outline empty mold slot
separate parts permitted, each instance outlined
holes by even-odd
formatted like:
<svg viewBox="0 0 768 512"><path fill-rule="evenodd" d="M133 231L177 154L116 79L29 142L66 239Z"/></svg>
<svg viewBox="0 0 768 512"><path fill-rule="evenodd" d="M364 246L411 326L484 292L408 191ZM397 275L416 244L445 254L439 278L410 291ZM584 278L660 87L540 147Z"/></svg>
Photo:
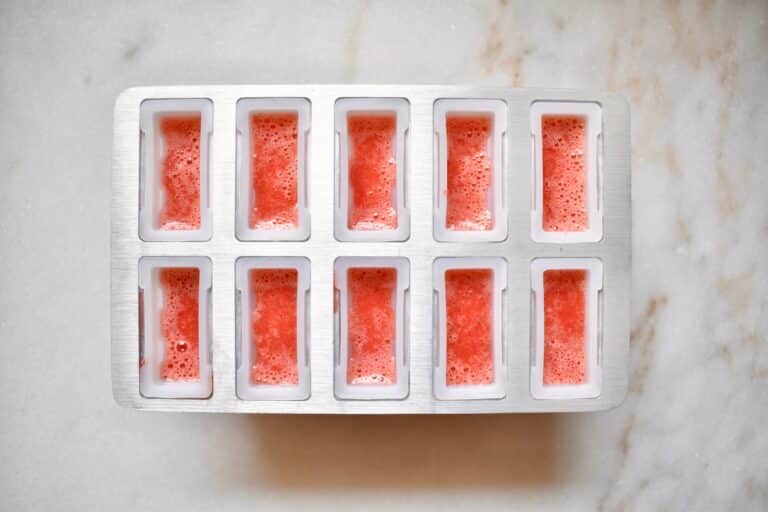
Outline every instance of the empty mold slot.
<svg viewBox="0 0 768 512"><path fill-rule="evenodd" d="M210 141L213 123L213 103L207 99L154 99L142 101L140 115L140 174L139 225L140 237L146 241L205 241L211 238L211 213L208 202L210 175Z"/></svg>
<svg viewBox="0 0 768 512"><path fill-rule="evenodd" d="M437 346L433 372L433 385L435 397L440 400L496 399L505 397L506 375L503 352L503 293L507 286L506 259L495 257L462 257L458 258L437 258L433 264L433 285L437 300L437 320L433 337Z"/></svg>
<svg viewBox="0 0 768 512"><path fill-rule="evenodd" d="M437 142L436 161L434 220L434 235L436 240L448 242L502 242L507 236L507 210L505 202L505 163L504 152L507 122L506 102L496 99L439 99L434 104L434 127Z"/></svg>
<svg viewBox="0 0 768 512"><path fill-rule="evenodd" d="M310 236L310 221L308 205L308 155L310 122L310 101L304 98L248 98L237 101L237 210L236 233L238 239L246 241L304 241Z"/></svg>
<svg viewBox="0 0 768 512"><path fill-rule="evenodd" d="M540 258L533 261L531 267L531 285L534 292L533 311L531 324L534 356L531 371L531 391L534 398L551 399L592 398L600 396L602 383L602 370L598 353L602 327L599 309L598 295L603 285L602 261L594 258Z"/></svg>
<svg viewBox="0 0 768 512"><path fill-rule="evenodd" d="M405 197L406 152L405 148L409 123L409 102L401 98L345 98L335 101L335 128L339 143L336 164L337 192L335 208L335 238L340 241L405 241L409 236L410 222Z"/></svg>
<svg viewBox="0 0 768 512"><path fill-rule="evenodd" d="M338 321L338 334L335 341L338 357L334 372L335 394L338 399L404 399L409 393L409 377L406 335L408 318L406 292L409 287L409 264L407 259L398 257L341 257L336 260L334 266L335 289L338 294L338 306L336 310Z"/></svg>
<svg viewBox="0 0 768 512"><path fill-rule="evenodd" d="M139 374L140 393L146 398L209 398L212 392L212 381L210 319L211 261L206 257L144 257L139 260L140 338L143 343Z"/></svg>
<svg viewBox="0 0 768 512"><path fill-rule="evenodd" d="M310 394L310 370L308 362L308 295L310 279L310 261L303 257L240 257L236 263L236 287L241 301L239 323L237 327L240 339L239 353L240 364L237 370L237 396L244 400L306 400Z"/></svg>
<svg viewBox="0 0 768 512"><path fill-rule="evenodd" d="M531 105L530 126L533 139L534 193L532 216L532 237L535 242L566 243L597 242L603 238L603 215L602 211L600 166L602 146L602 112L599 104L592 102L570 102L536 101Z"/></svg>

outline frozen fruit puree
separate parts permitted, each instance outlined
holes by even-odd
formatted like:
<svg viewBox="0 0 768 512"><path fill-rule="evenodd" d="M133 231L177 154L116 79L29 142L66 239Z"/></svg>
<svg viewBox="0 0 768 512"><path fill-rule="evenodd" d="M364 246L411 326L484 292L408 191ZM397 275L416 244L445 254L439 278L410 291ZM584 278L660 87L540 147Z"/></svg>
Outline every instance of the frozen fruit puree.
<svg viewBox="0 0 768 512"><path fill-rule="evenodd" d="M165 380L178 381L190 381L199 380L200 375L199 360L199 270L195 268L164 268L159 270L159 280L164 299L161 315L161 334L165 344L165 356L161 366L161 378Z"/></svg>
<svg viewBox="0 0 768 512"><path fill-rule="evenodd" d="M585 315L587 270L545 270L543 277L544 297L544 355L543 380L545 385L580 384L586 382L586 364L585 357L586 345Z"/></svg>
<svg viewBox="0 0 768 512"><path fill-rule="evenodd" d="M396 117L394 113L383 113L379 114L349 114L348 119L348 140L349 146L348 177L349 191L348 228L355 230L384 230L395 229L398 224L395 193L397 169L394 138L396 127Z"/></svg>
<svg viewBox="0 0 768 512"><path fill-rule="evenodd" d="M494 383L493 344L493 315L492 306L493 302L492 291L493 274L491 269L453 269L445 272L446 313L447 319L446 332L447 348L446 373L446 385L482 385Z"/></svg>
<svg viewBox="0 0 768 512"><path fill-rule="evenodd" d="M489 191L492 185L492 164L488 149L489 139L492 129L492 117L488 115L447 115L446 120L447 152L447 198L446 227L453 230L470 231L481 231L493 229L494 220L490 205Z"/></svg>
<svg viewBox="0 0 768 512"><path fill-rule="evenodd" d="M252 269L250 273L251 295L251 341L252 345L251 382L255 384L286 385L298 384L297 353L297 298L298 272L294 269Z"/></svg>
<svg viewBox="0 0 768 512"><path fill-rule="evenodd" d="M252 195L249 222L251 229L294 229L298 224L298 116L297 112L279 113L254 113L250 120L251 136L251 177Z"/></svg>
<svg viewBox="0 0 768 512"><path fill-rule="evenodd" d="M168 116L160 118L159 125L165 148L165 155L162 162L162 183L164 191L164 201L159 216L159 228L165 230L196 230L200 228L200 142L201 120L200 114L186 116Z"/></svg>
<svg viewBox="0 0 768 512"><path fill-rule="evenodd" d="M545 115L542 119L543 177L543 231L576 232L588 229L588 221L586 193L586 121L583 116Z"/></svg>
<svg viewBox="0 0 768 512"><path fill-rule="evenodd" d="M347 380L348 384L392 384L396 382L395 354L394 347L396 336L395 298L396 282L396 268L350 268L347 273L348 299L348 357Z"/></svg>

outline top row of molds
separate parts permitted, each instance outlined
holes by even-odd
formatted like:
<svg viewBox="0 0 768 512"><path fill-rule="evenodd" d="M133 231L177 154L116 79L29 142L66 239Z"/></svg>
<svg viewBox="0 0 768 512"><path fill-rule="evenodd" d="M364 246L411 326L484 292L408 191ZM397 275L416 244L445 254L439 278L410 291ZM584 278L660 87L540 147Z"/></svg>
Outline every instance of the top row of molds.
<svg viewBox="0 0 768 512"><path fill-rule="evenodd" d="M434 111L434 127L437 143L435 206L434 211L434 235L436 240L447 242L498 242L507 239L506 189L504 185L505 153L504 149L507 125L507 107L505 101L494 99L442 99L435 102Z"/></svg>
<svg viewBox="0 0 768 512"><path fill-rule="evenodd" d="M335 171L334 232L337 240L345 242L392 242L408 240L411 232L406 186L410 107L406 98L340 98L335 102L336 166ZM501 99L437 99L434 104L435 165L434 174L434 239L441 242L500 242L508 237L507 172L507 103ZM304 241L310 237L308 158L311 106L307 98L243 98L237 102L237 150L236 237L244 241ZM141 139L139 236L146 241L205 241L211 239L211 211L209 203L210 144L213 128L213 103L208 99L146 99L141 105L140 123ZM530 127L533 145L531 235L535 242L556 243L598 242L603 236L600 168L602 145L602 109L597 102L534 101L530 109Z"/></svg>
<svg viewBox="0 0 768 512"><path fill-rule="evenodd" d="M210 141L213 130L213 103L206 99L172 99L168 100L148 100L141 103L140 122L140 163L139 236L146 241L204 241L211 239L212 227L209 197L210 157Z"/></svg>
<svg viewBox="0 0 768 512"><path fill-rule="evenodd" d="M410 125L409 102L402 98L345 98L337 100L335 108L335 129L337 140L334 231L338 241L373 242L403 241L408 239L410 232L409 213L406 204L405 172L406 166L406 133Z"/></svg>
<svg viewBox="0 0 768 512"><path fill-rule="evenodd" d="M571 102L537 101L531 105L530 128L533 140L533 183L534 195L531 215L532 237L535 242L564 243L598 242L603 238L603 216L601 196L602 111L598 102Z"/></svg>

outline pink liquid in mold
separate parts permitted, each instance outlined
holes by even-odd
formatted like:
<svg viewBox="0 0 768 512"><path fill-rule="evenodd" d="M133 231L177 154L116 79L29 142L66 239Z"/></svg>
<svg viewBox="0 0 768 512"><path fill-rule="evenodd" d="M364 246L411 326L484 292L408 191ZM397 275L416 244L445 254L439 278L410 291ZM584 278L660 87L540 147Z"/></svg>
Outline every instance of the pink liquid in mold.
<svg viewBox="0 0 768 512"><path fill-rule="evenodd" d="M250 120L251 136L251 177L252 195L249 219L249 224L252 229L292 229L298 226L298 113L261 113L252 115Z"/></svg>
<svg viewBox="0 0 768 512"><path fill-rule="evenodd" d="M297 302L298 272L294 269L252 269L250 273L252 303L251 320L252 355L251 368L251 382L255 384L286 385L298 385L297 332Z"/></svg>
<svg viewBox="0 0 768 512"><path fill-rule="evenodd" d="M446 120L447 154L447 198L446 227L453 230L470 231L486 231L493 228L494 220L489 197L492 184L492 162L488 148L493 120L490 116L447 115Z"/></svg>
<svg viewBox="0 0 768 512"><path fill-rule="evenodd" d="M494 382L492 289L493 275L491 269L456 269L446 271L445 278L447 324L446 329L447 350L446 367L446 385L481 385L490 384Z"/></svg>
<svg viewBox="0 0 768 512"><path fill-rule="evenodd" d="M165 358L161 366L161 379L173 381L195 381L200 379L199 356L199 268L164 268L159 270L159 281L163 296L163 305L161 315L161 332L165 345Z"/></svg>
<svg viewBox="0 0 768 512"><path fill-rule="evenodd" d="M543 177L543 231L576 232L588 229L588 220L586 186L586 120L583 116L545 115L542 119Z"/></svg>
<svg viewBox="0 0 768 512"><path fill-rule="evenodd" d="M159 215L159 228L163 230L200 230L201 219L200 208L200 143L201 121L200 114L189 116L168 116L160 119L159 126L165 149L165 156L162 162L162 183L164 190L164 202Z"/></svg>
<svg viewBox="0 0 768 512"><path fill-rule="evenodd" d="M580 384L586 382L586 292L587 270L546 270L543 275L544 295L544 364L543 381L545 385Z"/></svg>
<svg viewBox="0 0 768 512"><path fill-rule="evenodd" d="M350 268L347 273L348 295L348 357L347 384L392 384L396 382L396 371L394 346L396 337L395 294L397 273L395 268Z"/></svg>
<svg viewBox="0 0 768 512"><path fill-rule="evenodd" d="M396 116L393 112L382 114L352 114L348 115L349 169L349 195L348 228L355 230L384 230L395 229L398 224L395 193L397 169L395 149Z"/></svg>

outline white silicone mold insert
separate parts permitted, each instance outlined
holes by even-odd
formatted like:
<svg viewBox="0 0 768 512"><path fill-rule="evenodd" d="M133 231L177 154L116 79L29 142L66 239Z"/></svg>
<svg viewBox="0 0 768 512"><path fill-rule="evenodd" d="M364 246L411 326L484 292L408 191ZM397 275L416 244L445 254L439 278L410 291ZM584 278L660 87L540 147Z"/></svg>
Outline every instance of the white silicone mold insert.
<svg viewBox="0 0 768 512"><path fill-rule="evenodd" d="M433 389L435 397L439 400L497 399L505 397L506 377L506 370L504 352L504 326L505 310L503 297L507 286L507 261L502 257L447 257L434 259L433 268L433 286L434 290L433 333L434 352L433 369ZM453 384L448 382L449 363L448 358L448 310L446 287L446 273L453 270L490 270L491 299L487 306L490 310L491 351L493 377L491 382L479 384ZM482 298L478 297L474 304L483 302ZM473 293L462 289L463 294Z"/></svg>
<svg viewBox="0 0 768 512"><path fill-rule="evenodd" d="M146 256L139 259L139 314L140 318L139 339L140 352L139 373L140 392L145 398L208 398L212 393L211 327L210 323L212 278L211 261L206 257L160 257ZM197 295L198 379L176 380L162 376L164 366L168 372L166 346L174 341L164 339L162 322L169 317L169 323L173 324L173 313L164 310L168 305L168 290L163 287L161 272L174 269L197 270ZM177 355L194 349L194 340L180 339L175 341ZM183 285L191 285L191 280L183 278ZM176 330L181 328L176 324L171 329Z"/></svg>
<svg viewBox="0 0 768 512"><path fill-rule="evenodd" d="M139 203L139 236L146 241L206 241L211 238L212 224L209 198L211 138L213 122L213 103L207 98L194 98L192 99L154 99L142 101L140 109L140 180ZM197 146L199 161L199 229L163 228L160 224L161 213L167 201L163 172L163 162L167 155L168 144L164 139L160 123L168 118L200 117L200 130L193 137L197 139L188 141L193 146Z"/></svg>
<svg viewBox="0 0 768 512"><path fill-rule="evenodd" d="M505 240L508 234L508 217L506 201L505 156L507 121L507 106L505 101L500 99L439 99L434 104L434 128L436 141L434 183L434 236L437 241L448 242L499 242ZM486 150L490 163L490 185L485 198L487 208L490 212L491 225L482 229L457 228L448 226L449 206L449 189L448 162L450 150L447 126L447 118L455 116L469 118L490 118L491 129L487 142Z"/></svg>
<svg viewBox="0 0 768 512"><path fill-rule="evenodd" d="M309 100L302 98L244 98L237 101L237 192L236 235L238 239L245 241L304 241L310 236L310 221L308 201L308 168L309 136L311 121L311 106ZM272 227L252 227L250 220L251 212L258 200L253 185L253 175L252 168L253 160L261 157L253 147L251 118L258 114L292 114L297 116L296 149L296 224L294 228L277 223ZM264 158L274 156L266 154Z"/></svg>
<svg viewBox="0 0 768 512"><path fill-rule="evenodd" d="M548 399L594 398L600 395L602 387L601 345L602 341L602 308L603 266L601 260L594 258L540 258L533 260L531 266L532 312L531 325L531 392L534 398ZM546 371L545 349L546 339L546 314L557 314L557 306L546 307L545 287L544 278L546 271L581 270L586 271L584 290L571 289L560 291L561 295L568 293L571 301L575 293L583 292L584 312L584 381L580 383L568 383L548 384L544 382ZM553 340L553 350L566 351L566 342L562 340ZM572 357L566 353L567 362L572 365ZM573 323L573 318L566 322Z"/></svg>
<svg viewBox="0 0 768 512"><path fill-rule="evenodd" d="M241 400L306 400L310 395L309 336L308 332L310 272L310 261L303 257L241 257L236 260L236 285L238 314L236 316L237 395ZM260 299L253 289L251 270L287 270L296 270L296 308L295 312L296 328L296 384L254 383L251 377L252 366L257 362L257 355L254 350L259 341L253 337L253 321L270 321L269 316L282 315L280 311L267 312L261 320L254 318L256 305ZM281 302L284 297L280 296L274 302Z"/></svg>
<svg viewBox="0 0 768 512"><path fill-rule="evenodd" d="M555 243L571 243L598 242L603 238L602 186L601 174L602 148L602 109L599 103L591 102L541 101L536 101L531 104L530 119L533 151L532 166L533 194L531 220L532 239L536 242ZM585 148L584 191L586 206L587 228L580 231L547 230L544 224L544 215L548 205L545 205L545 186L542 123L545 116L565 116L582 118L585 123Z"/></svg>
<svg viewBox="0 0 768 512"><path fill-rule="evenodd" d="M410 234L410 217L406 202L406 141L410 123L409 102L402 98L343 98L336 101L334 109L335 129L337 139L336 148L336 159L334 232L336 240L354 242L377 242L404 241L408 239ZM352 116L363 115L390 115L397 117L392 143L396 168L395 181L392 192L393 206L396 216L396 226L392 227L363 229L350 227L350 207L353 203L354 192L350 183L350 159L354 157L353 146L350 142L349 120Z"/></svg>
<svg viewBox="0 0 768 512"><path fill-rule="evenodd" d="M410 284L409 260L401 257L338 257L334 263L334 285L335 289L334 310L335 357L334 378L334 394L339 399L405 399L409 392L408 341L408 291ZM361 269L383 269L395 271L394 288L390 297L384 298L387 302L383 306L394 314L394 340L389 340L395 376L393 383L349 383L348 372L351 359L354 355L350 346L350 311L354 306L351 299L349 272ZM380 332L381 325L367 326L367 334ZM369 311L370 315L379 318L387 313ZM372 279L374 286L381 283L382 279ZM369 305L373 302L367 297Z"/></svg>

